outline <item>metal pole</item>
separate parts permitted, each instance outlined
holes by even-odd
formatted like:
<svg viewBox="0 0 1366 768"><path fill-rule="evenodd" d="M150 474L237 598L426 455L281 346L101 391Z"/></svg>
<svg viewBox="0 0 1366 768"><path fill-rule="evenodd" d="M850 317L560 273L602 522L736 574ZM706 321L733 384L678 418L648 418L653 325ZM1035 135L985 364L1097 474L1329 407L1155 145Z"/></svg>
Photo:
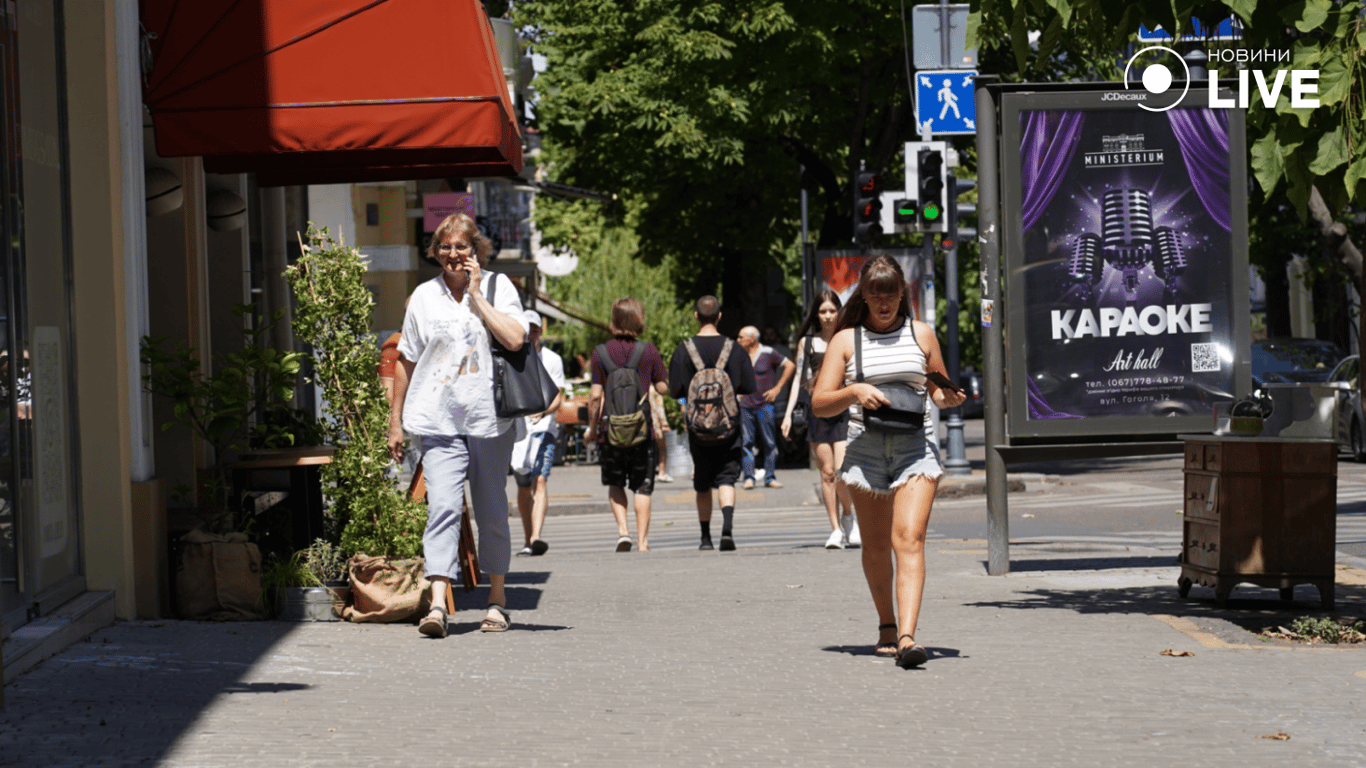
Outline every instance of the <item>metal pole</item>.
<svg viewBox="0 0 1366 768"><path fill-rule="evenodd" d="M801 259L802 265L802 317L805 317L814 298L814 292L811 283L811 266L809 257L807 253L808 235L808 195L805 185L805 168L802 164L799 180L802 257Z"/></svg>
<svg viewBox="0 0 1366 768"><path fill-rule="evenodd" d="M1000 266L999 185L996 105L993 93L986 87L988 78L979 77L976 81L978 176L978 226L982 277L983 323L990 323L984 328L983 373L985 404L984 414L988 521L988 574L1003 575L1009 572L1009 536L1006 465L998 448L1006 445L1003 350L1004 309L1000 287Z"/></svg>
<svg viewBox="0 0 1366 768"><path fill-rule="evenodd" d="M956 177L949 172L946 186L947 202L947 233L945 255L947 346L946 363L950 379L959 383L959 290L957 247L957 198ZM960 406L948 409L946 422L947 438L947 458L944 463L945 470L951 474L968 474L971 470L970 462L965 458L964 426Z"/></svg>
<svg viewBox="0 0 1366 768"><path fill-rule="evenodd" d="M936 328L937 318L935 279L935 252L932 238L934 233L924 233L921 263L921 276L920 319L932 328ZM929 410L930 422L928 434L933 436L936 447L938 447L940 415L939 409L931 401Z"/></svg>

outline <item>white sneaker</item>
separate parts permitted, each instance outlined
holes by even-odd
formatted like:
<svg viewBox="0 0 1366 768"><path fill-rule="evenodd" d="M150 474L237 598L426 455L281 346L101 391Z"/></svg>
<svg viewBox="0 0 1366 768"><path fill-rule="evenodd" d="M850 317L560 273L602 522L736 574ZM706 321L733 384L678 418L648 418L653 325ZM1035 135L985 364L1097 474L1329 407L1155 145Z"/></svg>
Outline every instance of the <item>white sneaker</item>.
<svg viewBox="0 0 1366 768"><path fill-rule="evenodd" d="M843 549L845 545L843 540L844 538L843 531L838 529L832 531L825 544L825 549Z"/></svg>
<svg viewBox="0 0 1366 768"><path fill-rule="evenodd" d="M848 525L848 531L845 543L847 548L861 548L861 536L855 515L847 515Z"/></svg>

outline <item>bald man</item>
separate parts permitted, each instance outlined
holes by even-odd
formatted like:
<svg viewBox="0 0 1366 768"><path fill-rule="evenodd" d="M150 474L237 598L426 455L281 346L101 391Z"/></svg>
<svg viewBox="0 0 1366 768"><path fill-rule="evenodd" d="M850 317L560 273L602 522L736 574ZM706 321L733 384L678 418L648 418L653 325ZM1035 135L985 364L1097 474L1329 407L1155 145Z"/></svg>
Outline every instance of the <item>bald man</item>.
<svg viewBox="0 0 1366 768"><path fill-rule="evenodd" d="M795 364L771 347L761 344L759 330L752 325L740 329L738 341L741 347L749 356L755 373L756 392L739 397L742 432L742 471L744 479L743 489L753 489L755 484L756 444L761 436L764 461L764 483L766 487L781 488L782 484L774 477L778 452L775 430L774 401L795 373Z"/></svg>

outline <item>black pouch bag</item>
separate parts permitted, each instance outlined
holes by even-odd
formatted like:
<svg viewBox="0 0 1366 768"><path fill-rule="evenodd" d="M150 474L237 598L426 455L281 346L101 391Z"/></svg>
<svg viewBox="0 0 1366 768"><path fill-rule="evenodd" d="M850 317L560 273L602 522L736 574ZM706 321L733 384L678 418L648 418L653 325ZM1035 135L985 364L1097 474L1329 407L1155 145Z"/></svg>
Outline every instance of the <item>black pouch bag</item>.
<svg viewBox="0 0 1366 768"><path fill-rule="evenodd" d="M913 433L923 429L925 414L925 393L905 382L889 382L876 387L890 403L877 409L863 409L863 426L868 430L886 433ZM864 380L861 361L862 355L862 328L855 328L855 343L856 380L860 382Z"/></svg>

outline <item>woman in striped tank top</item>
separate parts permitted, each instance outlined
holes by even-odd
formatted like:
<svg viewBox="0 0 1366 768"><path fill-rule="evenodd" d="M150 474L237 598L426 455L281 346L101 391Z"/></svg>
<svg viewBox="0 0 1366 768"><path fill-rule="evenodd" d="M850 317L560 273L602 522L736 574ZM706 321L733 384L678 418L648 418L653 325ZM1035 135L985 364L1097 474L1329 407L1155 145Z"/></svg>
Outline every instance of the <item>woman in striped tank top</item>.
<svg viewBox="0 0 1366 768"><path fill-rule="evenodd" d="M839 330L829 344L812 396L812 409L816 416L829 416L850 408L851 419L842 476L850 488L862 536L862 564L880 623L875 656L895 657L899 666L909 668L926 662L929 653L914 640L925 579L924 546L930 511L942 470L935 447L922 429L914 432L885 432L865 428L863 413L890 404L878 386L901 381L924 393L941 409L955 407L965 400L963 393L938 387L925 379L928 371L945 372L938 342L930 325L912 319L904 274L895 260L885 255L870 259L861 270L859 284L840 314ZM859 377L855 334L859 334L862 382Z"/></svg>

